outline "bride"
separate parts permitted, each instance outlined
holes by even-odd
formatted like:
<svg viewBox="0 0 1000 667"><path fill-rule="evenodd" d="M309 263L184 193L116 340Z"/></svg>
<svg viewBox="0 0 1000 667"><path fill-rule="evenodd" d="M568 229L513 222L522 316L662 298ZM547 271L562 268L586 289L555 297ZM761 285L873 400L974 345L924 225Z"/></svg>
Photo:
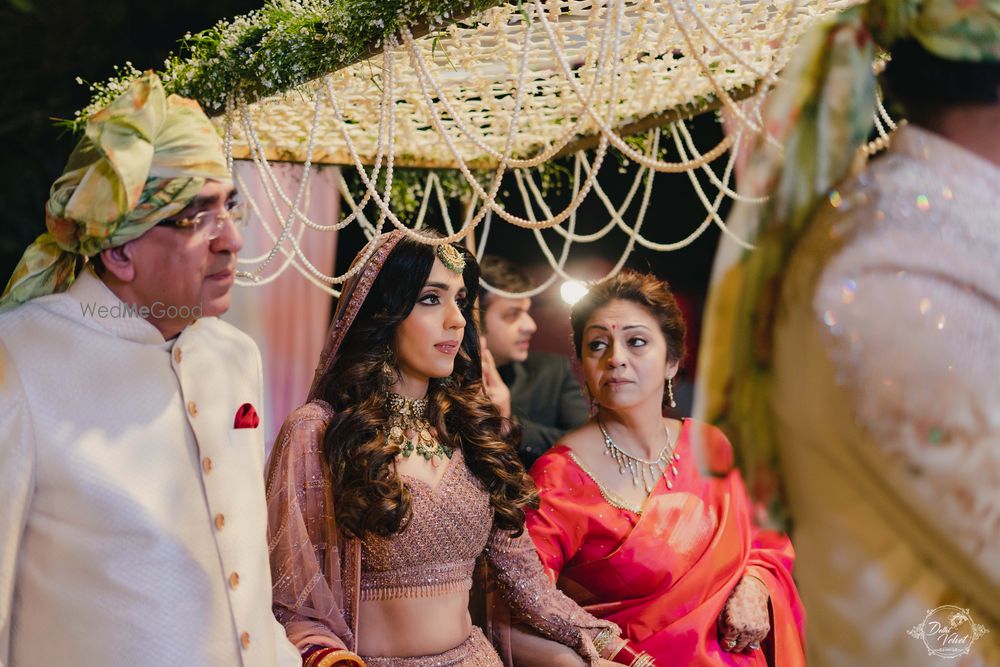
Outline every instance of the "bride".
<svg viewBox="0 0 1000 667"><path fill-rule="evenodd" d="M504 664L483 632L472 623L469 602L477 560L488 568L495 591L518 616L549 641L533 644L551 664L570 658L578 664L597 664L623 647L615 624L592 617L556 589L545 575L524 526L526 508L538 502L533 485L506 439L516 436L483 393L478 339L471 316L478 285L478 266L467 252L450 244L427 245L396 231L377 237L353 263L354 277L345 285L307 403L287 418L272 454L267 481L274 611L308 666L358 665L403 667L432 665L491 666ZM489 625L496 632L505 625L494 618Z"/></svg>

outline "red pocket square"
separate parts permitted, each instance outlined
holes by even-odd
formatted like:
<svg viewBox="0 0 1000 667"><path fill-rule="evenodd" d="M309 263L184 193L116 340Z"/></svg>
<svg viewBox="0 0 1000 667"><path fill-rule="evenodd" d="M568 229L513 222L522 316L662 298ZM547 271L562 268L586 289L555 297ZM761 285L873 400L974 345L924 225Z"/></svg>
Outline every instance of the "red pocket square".
<svg viewBox="0 0 1000 667"><path fill-rule="evenodd" d="M234 429L255 428L259 427L260 419L254 407L249 403L244 403L237 411L234 422Z"/></svg>

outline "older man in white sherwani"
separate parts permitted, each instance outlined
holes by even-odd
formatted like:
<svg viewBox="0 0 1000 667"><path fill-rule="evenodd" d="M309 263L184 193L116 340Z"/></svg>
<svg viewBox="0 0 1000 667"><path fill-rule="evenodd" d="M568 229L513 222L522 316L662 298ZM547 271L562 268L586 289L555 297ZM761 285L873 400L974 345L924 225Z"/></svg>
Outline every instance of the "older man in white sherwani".
<svg viewBox="0 0 1000 667"><path fill-rule="evenodd" d="M47 230L26 252L0 302L0 533L0 667L46 665L204 667L299 665L301 660L272 615L263 484L263 437L255 409L262 401L260 357L250 338L214 317L228 309L236 253L242 245L231 185L215 131L196 103L165 94L159 79L148 73L91 120L62 177L54 184L47 206Z"/></svg>

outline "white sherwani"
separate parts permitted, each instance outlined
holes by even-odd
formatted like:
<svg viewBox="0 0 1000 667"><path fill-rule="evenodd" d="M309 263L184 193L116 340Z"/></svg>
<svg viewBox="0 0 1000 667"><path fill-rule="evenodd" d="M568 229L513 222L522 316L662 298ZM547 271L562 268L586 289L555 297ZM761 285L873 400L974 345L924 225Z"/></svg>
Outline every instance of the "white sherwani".
<svg viewBox="0 0 1000 667"><path fill-rule="evenodd" d="M164 341L155 327L137 316L100 314L100 306L121 309L121 301L87 270L66 293L39 298L0 316L0 667L30 667L41 665L204 667L299 665L299 657L272 616L263 481L263 429L233 429L240 405L262 406L260 355L249 337L214 317L198 320L173 341Z"/></svg>
<svg viewBox="0 0 1000 667"><path fill-rule="evenodd" d="M897 133L891 150L830 198L796 253L787 273L775 334L774 408L784 475L795 525L796 578L806 609L810 667L979 666L1000 664L1000 309L1000 169L931 133L909 125ZM976 640L956 638L970 652L950 660L928 653L942 649L943 636L931 637L925 646L919 627L928 611L944 604L970 609L973 620L990 632Z"/></svg>

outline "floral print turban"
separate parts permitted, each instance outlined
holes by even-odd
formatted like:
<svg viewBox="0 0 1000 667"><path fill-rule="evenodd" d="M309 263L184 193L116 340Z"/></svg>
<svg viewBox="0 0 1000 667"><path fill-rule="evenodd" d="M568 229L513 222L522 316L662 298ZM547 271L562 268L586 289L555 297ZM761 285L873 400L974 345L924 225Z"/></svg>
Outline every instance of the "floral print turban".
<svg viewBox="0 0 1000 667"><path fill-rule="evenodd" d="M52 185L46 207L46 232L40 235L23 255L0 300L0 312L39 296L65 291L73 282L79 261L138 238L157 223L183 210L209 179L228 181L230 177L216 130L196 102L174 95L167 96L159 77L148 71L112 102L87 120L84 134L71 155L63 173Z"/></svg>

